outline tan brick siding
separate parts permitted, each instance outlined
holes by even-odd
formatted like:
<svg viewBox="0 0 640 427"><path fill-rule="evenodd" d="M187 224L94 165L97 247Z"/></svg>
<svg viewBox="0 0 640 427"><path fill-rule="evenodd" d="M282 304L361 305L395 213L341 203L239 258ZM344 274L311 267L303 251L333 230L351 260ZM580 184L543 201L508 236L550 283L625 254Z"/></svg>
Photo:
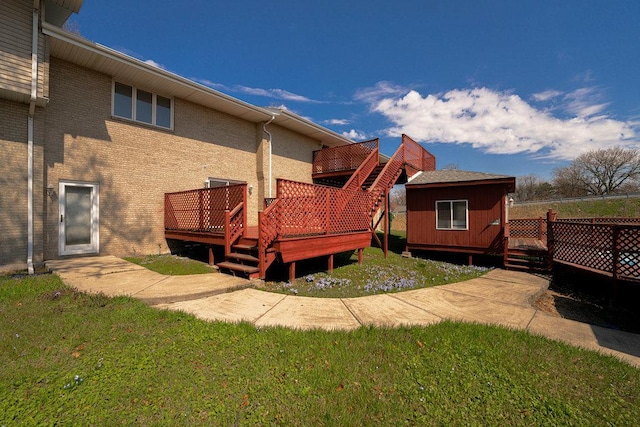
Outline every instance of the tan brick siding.
<svg viewBox="0 0 640 427"><path fill-rule="evenodd" d="M9 269L25 268L27 257L27 229L28 217L27 212L28 146L27 142L28 128L28 105L0 100L0 171L0 244L0 268L4 270ZM37 108L34 123L34 262L42 262L42 230L43 180L42 167L43 159L42 140L42 112Z"/></svg>
<svg viewBox="0 0 640 427"><path fill-rule="evenodd" d="M260 148L261 126L179 99L174 100L174 131L167 131L111 117L111 100L112 80L110 76L94 72L52 57L50 76L51 101L46 110L46 180L57 187L60 179L100 183L100 253L120 255L164 252L168 249L164 238L163 209L164 193L202 187L208 176L246 181L255 188L259 187L257 152ZM318 148L319 144L287 130L274 127L274 175L310 182L311 151ZM45 258L57 258L58 205L56 201L47 206L45 245ZM250 197L249 224L257 223L257 210L263 204L257 190Z"/></svg>

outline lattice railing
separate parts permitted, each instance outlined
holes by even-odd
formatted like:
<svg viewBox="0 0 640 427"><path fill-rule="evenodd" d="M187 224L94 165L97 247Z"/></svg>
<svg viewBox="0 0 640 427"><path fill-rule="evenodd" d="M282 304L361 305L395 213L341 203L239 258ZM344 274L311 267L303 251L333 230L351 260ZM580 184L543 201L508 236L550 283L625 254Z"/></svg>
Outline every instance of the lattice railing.
<svg viewBox="0 0 640 427"><path fill-rule="evenodd" d="M369 206L371 205L370 196L367 192L346 190L332 187L328 187L280 179L277 185L277 193L280 206L281 224L280 233L282 237L296 237L314 235L347 233L368 230L370 226Z"/></svg>
<svg viewBox="0 0 640 427"><path fill-rule="evenodd" d="M547 221L543 218L522 218L518 219L509 219L509 237L516 238L528 238L546 241L547 239Z"/></svg>
<svg viewBox="0 0 640 427"><path fill-rule="evenodd" d="M225 212L229 212L244 204L246 189L246 184L191 190L165 194L165 229L171 230L220 233L224 233L225 227ZM244 220L235 218L234 222L237 227L242 227ZM244 213L240 213L240 218L244 218Z"/></svg>
<svg viewBox="0 0 640 427"><path fill-rule="evenodd" d="M553 250L553 259L609 274L616 278L640 280L640 225L593 223L563 220L551 222L551 239Z"/></svg>
<svg viewBox="0 0 640 427"><path fill-rule="evenodd" d="M591 224L640 224L640 218L636 218L622 217L618 218L614 217L603 217L601 218L571 218L557 219L557 221L566 222L586 223Z"/></svg>
<svg viewBox="0 0 640 427"><path fill-rule="evenodd" d="M436 158L429 152L416 142L406 135L402 135L403 158L408 175L411 176L420 171L431 171L436 170Z"/></svg>
<svg viewBox="0 0 640 427"><path fill-rule="evenodd" d="M374 139L368 141L318 150L313 153L313 174L327 173L332 172L354 170L358 168L363 163L367 157L374 149L378 149L378 139Z"/></svg>

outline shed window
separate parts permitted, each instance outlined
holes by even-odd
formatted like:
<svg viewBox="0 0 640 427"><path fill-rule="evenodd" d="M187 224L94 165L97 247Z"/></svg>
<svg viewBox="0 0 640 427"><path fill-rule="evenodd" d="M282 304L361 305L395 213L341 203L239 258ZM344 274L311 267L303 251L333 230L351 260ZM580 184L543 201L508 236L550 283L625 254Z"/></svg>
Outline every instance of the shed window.
<svg viewBox="0 0 640 427"><path fill-rule="evenodd" d="M172 129L172 111L173 103L172 99L168 98L127 85L118 82L114 82L113 89L112 112L113 116L119 117L168 129Z"/></svg>
<svg viewBox="0 0 640 427"><path fill-rule="evenodd" d="M468 229L468 200L450 200L448 201L436 201L436 229L443 230L464 230Z"/></svg>

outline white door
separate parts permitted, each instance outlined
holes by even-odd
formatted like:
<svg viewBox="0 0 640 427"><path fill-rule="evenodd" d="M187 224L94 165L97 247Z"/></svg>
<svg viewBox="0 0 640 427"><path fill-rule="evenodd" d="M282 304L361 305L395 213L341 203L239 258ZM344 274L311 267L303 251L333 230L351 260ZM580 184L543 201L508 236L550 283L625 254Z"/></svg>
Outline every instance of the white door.
<svg viewBox="0 0 640 427"><path fill-rule="evenodd" d="M99 209L99 185L95 183L59 182L59 255L66 255L99 253Z"/></svg>

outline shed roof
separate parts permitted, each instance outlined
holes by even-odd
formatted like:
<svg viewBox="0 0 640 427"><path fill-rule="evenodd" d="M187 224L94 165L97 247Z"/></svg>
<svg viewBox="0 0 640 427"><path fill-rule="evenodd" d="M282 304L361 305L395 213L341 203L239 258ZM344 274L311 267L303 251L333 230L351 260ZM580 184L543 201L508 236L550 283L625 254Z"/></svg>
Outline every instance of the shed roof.
<svg viewBox="0 0 640 427"><path fill-rule="evenodd" d="M515 191L515 177L503 175L461 170L439 170L437 171L422 171L415 175L406 185L408 187L433 187L442 186L471 185L496 184L502 183L508 186L507 192Z"/></svg>

